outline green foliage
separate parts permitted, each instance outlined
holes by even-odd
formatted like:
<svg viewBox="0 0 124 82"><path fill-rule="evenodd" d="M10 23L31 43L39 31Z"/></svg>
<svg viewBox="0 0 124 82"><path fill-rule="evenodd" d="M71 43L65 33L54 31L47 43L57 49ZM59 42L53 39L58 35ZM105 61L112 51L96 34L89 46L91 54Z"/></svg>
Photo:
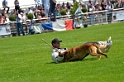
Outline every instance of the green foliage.
<svg viewBox="0 0 124 82"><path fill-rule="evenodd" d="M52 32L33 35L22 36L18 37L4 38L0 38L0 82L123 82L124 71L124 55L123 57L124 51L123 49L124 45L124 22L119 22L121 23L107 24L103 25L89 26L88 28L84 28L67 31L57 32ZM113 44L108 53L105 53L109 56L106 59L103 55L100 61L98 61L98 57L92 56L90 56L90 55L83 60L79 61L56 64L54 63L53 62L51 58L51 47L50 47L43 42L42 43L41 38L45 40L46 42L51 43L52 38L57 38L62 40L61 47L65 47L70 48L74 46L78 46L83 44L87 42L102 40L107 40L110 35L112 38Z"/></svg>
<svg viewBox="0 0 124 82"><path fill-rule="evenodd" d="M33 20L33 14L31 13L30 12L27 16L27 18L31 20L32 18Z"/></svg>
<svg viewBox="0 0 124 82"><path fill-rule="evenodd" d="M66 11L67 10L63 9L61 10L60 11L61 16L62 15L66 15Z"/></svg>
<svg viewBox="0 0 124 82"><path fill-rule="evenodd" d="M16 21L16 19L14 15L10 15L9 18L10 21Z"/></svg>
<svg viewBox="0 0 124 82"><path fill-rule="evenodd" d="M75 14L73 13L75 13L79 6L78 4L80 4L76 1L74 4L72 9L70 9L70 14L73 15Z"/></svg>
<svg viewBox="0 0 124 82"><path fill-rule="evenodd" d="M82 12L84 13L88 11L87 8L82 8Z"/></svg>

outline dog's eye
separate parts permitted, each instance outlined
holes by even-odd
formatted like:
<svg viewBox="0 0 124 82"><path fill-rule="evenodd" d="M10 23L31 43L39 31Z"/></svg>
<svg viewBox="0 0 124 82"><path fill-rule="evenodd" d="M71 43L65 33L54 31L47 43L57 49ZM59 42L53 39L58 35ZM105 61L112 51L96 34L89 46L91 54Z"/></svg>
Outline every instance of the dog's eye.
<svg viewBox="0 0 124 82"><path fill-rule="evenodd" d="M110 43L110 41L107 41L107 43Z"/></svg>

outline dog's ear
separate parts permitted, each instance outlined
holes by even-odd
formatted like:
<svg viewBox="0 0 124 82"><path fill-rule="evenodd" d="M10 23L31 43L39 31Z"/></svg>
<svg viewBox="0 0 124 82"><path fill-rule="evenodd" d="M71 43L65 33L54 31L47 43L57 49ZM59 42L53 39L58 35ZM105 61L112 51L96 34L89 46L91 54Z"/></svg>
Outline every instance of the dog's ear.
<svg viewBox="0 0 124 82"><path fill-rule="evenodd" d="M112 45L112 43L111 36L110 36L107 41L108 44L111 45Z"/></svg>
<svg viewBox="0 0 124 82"><path fill-rule="evenodd" d="M107 39L110 40L111 40L111 36Z"/></svg>
<svg viewBox="0 0 124 82"><path fill-rule="evenodd" d="M113 40L111 40L111 36L110 36L107 41L107 43L109 43Z"/></svg>

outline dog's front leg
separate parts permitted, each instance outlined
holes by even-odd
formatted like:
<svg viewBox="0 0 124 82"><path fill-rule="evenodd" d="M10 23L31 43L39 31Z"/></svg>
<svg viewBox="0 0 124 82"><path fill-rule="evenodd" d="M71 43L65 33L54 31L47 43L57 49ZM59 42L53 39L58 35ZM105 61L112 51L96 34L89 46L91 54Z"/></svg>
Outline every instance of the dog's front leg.
<svg viewBox="0 0 124 82"><path fill-rule="evenodd" d="M105 56L107 58L109 57L105 54L99 49L98 48L98 53Z"/></svg>

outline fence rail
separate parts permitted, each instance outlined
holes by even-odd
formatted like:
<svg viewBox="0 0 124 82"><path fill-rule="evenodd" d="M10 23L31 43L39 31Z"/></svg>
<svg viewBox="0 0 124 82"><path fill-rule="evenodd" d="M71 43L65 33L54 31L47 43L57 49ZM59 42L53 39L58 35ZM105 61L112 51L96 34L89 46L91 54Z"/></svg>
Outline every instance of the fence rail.
<svg viewBox="0 0 124 82"><path fill-rule="evenodd" d="M124 20L124 8L118 8L120 9L106 10L102 11L98 11L92 12L82 13L79 15L77 14L73 20L74 20L75 27L81 27L81 28L85 26L83 25L91 25L102 24L106 24L115 22L122 21ZM48 22L54 22L49 20L51 18L42 18L40 19L32 19L35 21L34 24L35 26L39 26L40 24L44 24ZM10 27L11 33L12 34L14 34L15 33L16 35L16 21L12 22L10 22L9 27L7 23L7 28L9 29ZM65 20L72 19L71 15L66 15L64 16L59 16L55 17L57 18L57 22L59 20ZM25 29L25 33L28 33L29 26L30 24L30 20L26 20L26 23L23 24L23 28ZM6 27L6 24L2 25L4 24L0 24L0 36L3 36L2 32L3 30L5 34ZM3 35L8 35L8 31L6 34Z"/></svg>

